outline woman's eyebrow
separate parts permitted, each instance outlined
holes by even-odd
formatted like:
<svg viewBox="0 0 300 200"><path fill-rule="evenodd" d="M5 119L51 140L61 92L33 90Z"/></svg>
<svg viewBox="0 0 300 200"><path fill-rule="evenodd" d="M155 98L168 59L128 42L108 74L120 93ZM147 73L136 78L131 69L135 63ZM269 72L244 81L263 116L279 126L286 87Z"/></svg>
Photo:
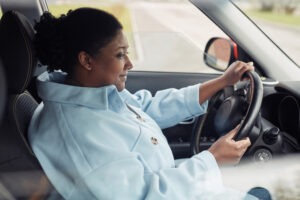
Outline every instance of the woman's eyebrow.
<svg viewBox="0 0 300 200"><path fill-rule="evenodd" d="M121 46L117 47L117 51L119 49L128 49L130 47L127 45L123 46Z"/></svg>

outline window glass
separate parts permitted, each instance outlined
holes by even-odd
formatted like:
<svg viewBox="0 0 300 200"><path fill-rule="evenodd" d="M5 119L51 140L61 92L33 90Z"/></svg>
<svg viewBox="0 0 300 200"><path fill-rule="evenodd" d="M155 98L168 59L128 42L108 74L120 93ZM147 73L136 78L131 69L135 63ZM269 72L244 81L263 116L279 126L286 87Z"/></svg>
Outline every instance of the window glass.
<svg viewBox="0 0 300 200"><path fill-rule="evenodd" d="M206 66L203 60L203 55L206 43L211 37L223 37L228 38L220 29L188 1L177 0L169 1L162 0L142 1L126 0L128 1L114 1L110 0L102 1L81 1L77 3L74 1L61 0L59 1L50 1L48 4L50 12L57 16L68 11L69 9L73 9L84 6L95 7L105 10L115 15L122 23L130 45L129 54L134 66L133 70L144 71L157 71L188 72L220 73Z"/></svg>
<svg viewBox="0 0 300 200"><path fill-rule="evenodd" d="M271 0L236 0L235 3L268 35L284 52L300 66L300 37L299 39L300 31L300 1L298 0L279 1Z"/></svg>

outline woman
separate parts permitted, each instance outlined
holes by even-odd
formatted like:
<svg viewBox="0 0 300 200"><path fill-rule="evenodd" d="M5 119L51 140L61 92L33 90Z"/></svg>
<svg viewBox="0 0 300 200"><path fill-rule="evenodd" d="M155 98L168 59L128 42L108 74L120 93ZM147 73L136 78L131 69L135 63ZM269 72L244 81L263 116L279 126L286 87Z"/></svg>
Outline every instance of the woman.
<svg viewBox="0 0 300 200"><path fill-rule="evenodd" d="M43 64L48 65L48 71L39 76L37 82L38 92L43 101L36 110L30 124L29 131L29 137L32 148L49 178L60 194L66 199L173 199L219 199L225 195L230 199L240 199L245 195L224 189L221 180L218 164L225 163L238 163L250 143L249 138L239 141L231 140L239 128L234 129L211 146L208 151L204 151L183 162L179 166L175 167L174 159L167 142L160 129L172 126L186 119L203 114L206 109L208 99L219 90L226 86L236 83L247 70L253 70L252 66L242 62L236 62L220 77L202 84L187 87L179 90L171 89L159 91L153 98L149 91L142 90L133 95L124 88L128 72L133 66L128 57L128 42L122 31L122 27L116 18L106 12L89 8L80 8L58 18L53 17L50 13L45 13L35 27L36 31L36 37L35 44L38 57Z"/></svg>

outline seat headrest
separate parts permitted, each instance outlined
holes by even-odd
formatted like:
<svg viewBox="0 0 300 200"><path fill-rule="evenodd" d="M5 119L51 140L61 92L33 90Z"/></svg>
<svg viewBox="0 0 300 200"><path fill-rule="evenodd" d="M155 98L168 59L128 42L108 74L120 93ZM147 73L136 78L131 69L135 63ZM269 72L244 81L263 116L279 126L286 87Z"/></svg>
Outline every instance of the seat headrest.
<svg viewBox="0 0 300 200"><path fill-rule="evenodd" d="M30 23L25 16L20 13L16 11L7 11L2 17L0 23L0 53L6 74L7 84L8 93L16 94L21 93L25 90L29 83L33 75L33 73L37 63L37 58L36 58L33 46L34 31Z"/></svg>

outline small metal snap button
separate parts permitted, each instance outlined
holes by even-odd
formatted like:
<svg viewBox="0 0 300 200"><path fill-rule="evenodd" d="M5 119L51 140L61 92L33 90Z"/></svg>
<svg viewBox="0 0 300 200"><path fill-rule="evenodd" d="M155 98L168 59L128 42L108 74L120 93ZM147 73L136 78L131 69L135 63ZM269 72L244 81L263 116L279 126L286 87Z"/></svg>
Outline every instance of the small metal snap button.
<svg viewBox="0 0 300 200"><path fill-rule="evenodd" d="M151 138L151 142L155 145L159 144L158 143L158 140L156 138L152 137Z"/></svg>

